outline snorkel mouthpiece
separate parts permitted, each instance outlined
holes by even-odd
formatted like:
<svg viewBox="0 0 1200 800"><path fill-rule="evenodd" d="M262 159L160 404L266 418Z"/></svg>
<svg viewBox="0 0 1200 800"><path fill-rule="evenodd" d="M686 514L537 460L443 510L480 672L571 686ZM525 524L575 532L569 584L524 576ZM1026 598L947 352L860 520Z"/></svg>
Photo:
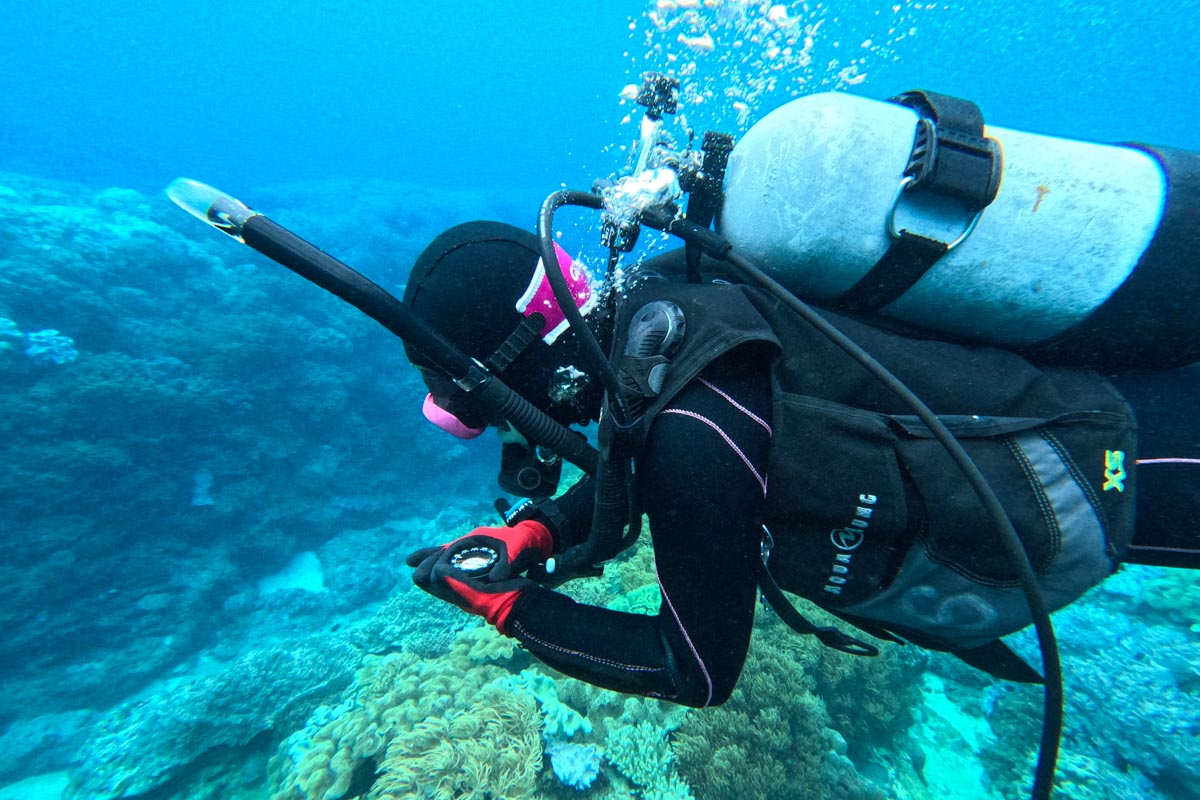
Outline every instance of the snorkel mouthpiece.
<svg viewBox="0 0 1200 800"><path fill-rule="evenodd" d="M458 438L468 440L478 437L485 431L486 427L473 428L469 426L453 414L437 405L432 394L428 392L423 403L422 412L425 418L440 429Z"/></svg>
<svg viewBox="0 0 1200 800"><path fill-rule="evenodd" d="M243 230L246 221L250 218L259 215L240 201L206 184L188 178L177 178L169 184L165 191L169 198L186 211L202 221L244 243Z"/></svg>

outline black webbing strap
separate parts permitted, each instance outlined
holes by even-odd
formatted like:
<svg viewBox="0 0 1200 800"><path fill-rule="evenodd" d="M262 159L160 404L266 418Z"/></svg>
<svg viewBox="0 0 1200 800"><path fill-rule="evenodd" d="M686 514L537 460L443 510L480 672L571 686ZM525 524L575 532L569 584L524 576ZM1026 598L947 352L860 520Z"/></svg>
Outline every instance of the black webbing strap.
<svg viewBox="0 0 1200 800"><path fill-rule="evenodd" d="M915 179L910 189L920 188L961 199L971 213L983 209L994 200L999 187L1001 172L1001 156L998 143L984 136L984 120L979 108L968 100L916 89L891 98L891 102L911 108L920 115L917 140L903 175Z"/></svg>
<svg viewBox="0 0 1200 800"><path fill-rule="evenodd" d="M999 679L1016 682L1038 684L1044 683L1043 677L1002 641L997 639L973 648L964 648L894 623L889 623L886 629L879 623L832 609L834 615L874 637L901 644L911 643L923 648L953 654L969 666L987 673Z"/></svg>
<svg viewBox="0 0 1200 800"><path fill-rule="evenodd" d="M877 310L896 300L917 282L950 248L947 243L902 230L884 255L865 275L840 297L839 306L853 312L868 312Z"/></svg>
<svg viewBox="0 0 1200 800"><path fill-rule="evenodd" d="M891 98L892 102L912 108L920 114L913 148L903 174L901 185L889 213L888 228L893 241L884 256L858 281L837 299L838 306L857 312L875 311L898 299L909 289L943 256L969 234L982 209L993 201L998 191L1002 169L1002 158L998 143L984 136L982 114L976 105L963 99L926 91L913 91ZM968 213L975 215L963 236L950 244L908 231L894 229L894 214L902 193L915 190L932 191L961 201Z"/></svg>
<svg viewBox="0 0 1200 800"><path fill-rule="evenodd" d="M761 571L759 583L764 597L782 621L798 633L805 635L813 635L824 645L849 654L861 656L878 656L879 652L876 647L846 635L836 628L817 626L802 615L787 598L764 563Z"/></svg>
<svg viewBox="0 0 1200 800"><path fill-rule="evenodd" d="M523 318L516 328L484 362L488 369L494 373L502 373L526 349L541 336L541 331L545 324L545 316L539 312L535 312Z"/></svg>

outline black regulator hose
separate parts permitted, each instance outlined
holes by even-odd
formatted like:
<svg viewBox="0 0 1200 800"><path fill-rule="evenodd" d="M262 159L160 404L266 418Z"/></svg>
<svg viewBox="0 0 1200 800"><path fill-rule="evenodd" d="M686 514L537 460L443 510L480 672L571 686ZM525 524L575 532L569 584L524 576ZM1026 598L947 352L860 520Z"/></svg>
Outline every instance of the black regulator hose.
<svg viewBox="0 0 1200 800"><path fill-rule="evenodd" d="M561 207L571 205L600 210L603 206L602 197L588 192L563 190L551 194L542 204L538 217L538 233L542 258L546 274L558 305L582 344L592 373L600 378L606 390L608 420L602 420L599 432L601 442L599 463L595 473L596 487L591 529L586 541L567 550L556 558L555 573L569 574L592 571L593 565L610 559L635 542L641 532L641 514L633 481L632 447L624 446L621 439L640 440L640 419L633 420L617 374L595 335L587 325L562 275L554 246L554 214Z"/></svg>
<svg viewBox="0 0 1200 800"><path fill-rule="evenodd" d="M501 419L505 419L529 441L544 447L578 467L587 474L595 476L599 469L599 453L580 435L550 417L517 392L511 389L496 376L492 376L477 390L480 404Z"/></svg>
<svg viewBox="0 0 1200 800"><path fill-rule="evenodd" d="M555 211L564 206L571 205L599 210L603 208L603 199L598 195L583 191L564 190L551 193L543 203L538 214L538 234L543 264L556 301L573 331L580 339L589 362L589 366L602 381L619 420L623 424L628 424L628 409L619 379L607 356L596 337L587 326L562 275L554 245L553 222Z"/></svg>
<svg viewBox="0 0 1200 800"><path fill-rule="evenodd" d="M709 255L730 264L741 277L767 291L847 353L874 377L898 395L918 416L955 462L983 505L1018 576L1029 607L1041 651L1044 679L1044 709L1042 734L1032 796L1036 800L1049 799L1052 789L1063 725L1063 688L1060 656L1048 609L1029 558L1008 515L990 484L966 451L931 409L890 371L811 307L746 259L733 251L731 244L717 233L684 219L647 215L641 219L644 224L666 231L700 247Z"/></svg>

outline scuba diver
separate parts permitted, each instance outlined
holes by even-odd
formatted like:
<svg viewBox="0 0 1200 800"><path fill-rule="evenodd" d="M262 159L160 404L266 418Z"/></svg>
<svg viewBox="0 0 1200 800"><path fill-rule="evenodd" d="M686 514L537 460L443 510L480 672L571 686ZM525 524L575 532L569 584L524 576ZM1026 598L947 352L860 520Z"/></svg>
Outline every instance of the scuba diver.
<svg viewBox="0 0 1200 800"><path fill-rule="evenodd" d="M596 685L700 707L722 703L733 690L747 654L766 540L771 571L780 585L869 632L953 652L969 663L1005 678L1037 682L1039 677L997 641L1031 622L1004 555L982 541L976 500L930 434L860 367L757 289L722 278L682 283L683 249L644 264L643 279L606 312L563 252L558 259L595 334L617 352L638 352L637 336L655 339L654 362L667 367L644 411L649 423L638 465L639 497L649 523L662 602L655 618L583 605L522 574L587 538L595 491L586 477L559 497L526 504L506 526L478 529L445 545L418 550L407 559L418 587L490 622L551 667ZM1106 379L1093 371L1037 367L1009 351L902 336L853 316L824 312L926 400L985 467L1022 536L1052 611L1072 601L1126 563L1200 567L1200 536L1185 521L1200 511L1194 476L1200 468L1200 436L1180 430L1179 414L1163 399L1200 392L1200 368ZM507 384L565 425L598 419L603 393L582 365L578 335L537 311L545 277L536 235L501 223L477 222L453 227L433 241L413 266L404 303L471 356L496 368ZM492 419L416 350L407 351L428 387L425 416L449 433L468 438L505 421ZM482 569L463 569L477 554L488 554ZM505 450L520 450L519 436L507 431ZM1155 457L1135 462L1135 428L1140 451ZM645 365L630 357L624 364L632 373Z"/></svg>
<svg viewBox="0 0 1200 800"><path fill-rule="evenodd" d="M470 439L493 427L502 439L500 487L527 500L513 509L497 500L505 522L414 552L407 559L419 588L483 618L558 671L603 687L703 708L728 699L743 668L759 593L789 626L845 653L875 655L875 646L804 618L784 595L785 588L872 637L945 651L1001 679L1043 684L1045 717L1031 797L1050 796L1062 726L1063 680L1050 616L1127 563L1200 569L1199 414L1180 412L1179 400L1200 397L1200 280L1200 154L1145 145L1100 145L987 126L971 102L920 90L881 102L837 92L803 96L764 116L740 141L706 132L701 151L675 149L661 122L676 104L674 79L650 73L637 100L647 108L632 174L584 192L555 191L542 206L536 234L497 222L464 223L442 233L418 256L402 300L227 194L181 177L166 190L182 208L350 303L400 337L427 387L424 416L449 434ZM583 605L554 589L564 581L593 574L638 537L643 513L649 522L662 605L654 617ZM602 210L610 264L600 289L555 241L553 212L565 204ZM643 225L678 236L686 246L625 271L617 267ZM1042 655L1040 673L1007 648L1000 638L1033 624ZM562 459L581 467L586 477L555 497ZM569 427L597 422L598 450Z"/></svg>

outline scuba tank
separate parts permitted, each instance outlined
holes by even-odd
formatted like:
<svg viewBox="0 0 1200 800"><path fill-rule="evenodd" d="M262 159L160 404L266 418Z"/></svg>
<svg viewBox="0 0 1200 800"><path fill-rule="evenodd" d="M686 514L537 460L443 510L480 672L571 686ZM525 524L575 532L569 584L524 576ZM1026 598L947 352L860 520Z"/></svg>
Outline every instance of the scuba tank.
<svg viewBox="0 0 1200 800"><path fill-rule="evenodd" d="M888 103L837 92L800 97L767 115L740 140L730 155L718 228L739 252L801 297L822 304L889 317L937 336L1004 346L1039 361L1107 369L1162 368L1200 361L1200 327L1195 324L1200 294L1200 154L1140 145L1104 145L987 126L972 103L927 92L910 92Z"/></svg>

